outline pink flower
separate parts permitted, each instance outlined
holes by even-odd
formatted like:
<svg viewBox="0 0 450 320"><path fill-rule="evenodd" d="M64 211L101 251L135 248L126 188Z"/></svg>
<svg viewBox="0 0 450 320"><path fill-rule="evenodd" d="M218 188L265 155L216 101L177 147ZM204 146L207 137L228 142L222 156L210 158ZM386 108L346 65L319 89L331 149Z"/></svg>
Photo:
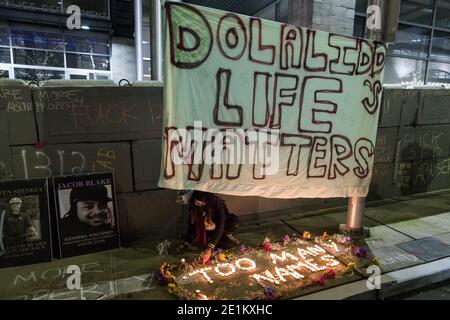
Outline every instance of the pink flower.
<svg viewBox="0 0 450 320"><path fill-rule="evenodd" d="M323 286L326 284L326 280L324 276L321 276L318 280L319 284Z"/></svg>
<svg viewBox="0 0 450 320"><path fill-rule="evenodd" d="M338 238L338 242L344 244L350 243L351 241L351 237L347 236L342 236Z"/></svg>
<svg viewBox="0 0 450 320"><path fill-rule="evenodd" d="M271 249L272 251L271 246L269 242L266 242L263 244L266 251L271 251Z"/></svg>
<svg viewBox="0 0 450 320"><path fill-rule="evenodd" d="M336 276L336 272L332 269L329 270L322 276L326 279L334 279Z"/></svg>
<svg viewBox="0 0 450 320"><path fill-rule="evenodd" d="M279 300L279 296L276 294L276 290L272 288L265 288L264 290L265 296L265 300Z"/></svg>

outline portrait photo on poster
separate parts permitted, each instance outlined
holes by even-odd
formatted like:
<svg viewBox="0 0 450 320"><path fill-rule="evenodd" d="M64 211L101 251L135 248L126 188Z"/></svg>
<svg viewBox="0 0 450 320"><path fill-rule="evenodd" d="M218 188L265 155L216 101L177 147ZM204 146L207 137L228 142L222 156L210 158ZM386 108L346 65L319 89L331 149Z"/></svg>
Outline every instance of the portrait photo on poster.
<svg viewBox="0 0 450 320"><path fill-rule="evenodd" d="M30 180L23 180L5 181L0 183L0 267L8 267L41 262L51 260L50 232L48 202L47 183L46 179L34 179Z"/></svg>
<svg viewBox="0 0 450 320"><path fill-rule="evenodd" d="M86 189L78 188L63 190L58 190L59 195L60 217L61 221L76 225L78 224L93 228L93 232L96 227L104 227L113 229L115 224L114 211L112 194L111 185L105 185L103 186L97 186L93 188ZM70 231L75 232L74 227Z"/></svg>
<svg viewBox="0 0 450 320"><path fill-rule="evenodd" d="M60 247L62 256L70 256L114 248L119 246L119 240L117 220L117 212L115 202L114 182L113 175L109 173L103 174L94 174L59 177L54 178L59 236Z"/></svg>
<svg viewBox="0 0 450 320"><path fill-rule="evenodd" d="M39 203L39 198L36 194L27 196L6 198L0 198L0 202L2 202L4 208L7 208L4 216L2 232L4 240L3 242L5 246L41 240L41 233Z"/></svg>

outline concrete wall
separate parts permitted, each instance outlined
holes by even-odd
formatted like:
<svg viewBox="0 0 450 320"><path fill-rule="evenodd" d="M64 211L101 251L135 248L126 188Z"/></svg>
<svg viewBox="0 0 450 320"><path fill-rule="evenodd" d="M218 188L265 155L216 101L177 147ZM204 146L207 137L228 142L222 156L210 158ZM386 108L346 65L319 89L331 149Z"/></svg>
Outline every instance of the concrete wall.
<svg viewBox="0 0 450 320"><path fill-rule="evenodd" d="M450 189L450 112L448 105L450 90L442 89L424 89L418 90L391 89L384 90L376 148L374 173L368 198L375 200L405 195L446 189Z"/></svg>
<svg viewBox="0 0 450 320"><path fill-rule="evenodd" d="M288 23L293 25L311 28L312 24L313 11L313 7L314 3L310 0L289 0L289 6Z"/></svg>
<svg viewBox="0 0 450 320"><path fill-rule="evenodd" d="M355 0L313 0L312 28L344 35L353 36L353 32L355 9Z"/></svg>
<svg viewBox="0 0 450 320"><path fill-rule="evenodd" d="M43 177L81 172L98 172L111 171L115 172L122 240L126 243L138 238L179 236L183 233L186 216L185 209L177 201L177 192L170 190L162 190L157 187L160 166L162 113L162 87L53 87L31 88L14 81L2 86L0 81L0 180ZM374 172L368 200L378 200L416 193L445 189L450 189L450 110L448 106L450 90L420 90L386 89L384 93L376 146ZM304 214L317 209L345 205L347 199L270 199L251 197L224 196L230 210L241 216L243 220L253 220L287 213ZM36 147L38 135L44 146ZM72 107L79 107L80 112L73 112Z"/></svg>
<svg viewBox="0 0 450 320"><path fill-rule="evenodd" d="M355 6L356 0L289 0L289 8L288 23L300 26L344 35L353 36L354 19L355 11Z"/></svg>

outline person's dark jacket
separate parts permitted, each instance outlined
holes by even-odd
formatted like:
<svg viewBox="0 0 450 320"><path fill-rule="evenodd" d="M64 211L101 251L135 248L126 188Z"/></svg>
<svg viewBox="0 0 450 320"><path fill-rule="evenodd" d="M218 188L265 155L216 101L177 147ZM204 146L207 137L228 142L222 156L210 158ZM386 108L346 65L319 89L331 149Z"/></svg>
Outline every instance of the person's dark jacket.
<svg viewBox="0 0 450 320"><path fill-rule="evenodd" d="M207 245L210 249L214 250L223 235L226 228L226 224L229 219L230 215L227 207L223 200L219 199L213 204L207 204L205 209L204 207L197 208L192 204L188 207L191 214L193 210L208 210L212 220L215 224L215 229L210 231L206 231ZM187 234L185 239L187 244L192 244L196 239L198 233L196 223L192 223L191 215L189 215L188 229Z"/></svg>

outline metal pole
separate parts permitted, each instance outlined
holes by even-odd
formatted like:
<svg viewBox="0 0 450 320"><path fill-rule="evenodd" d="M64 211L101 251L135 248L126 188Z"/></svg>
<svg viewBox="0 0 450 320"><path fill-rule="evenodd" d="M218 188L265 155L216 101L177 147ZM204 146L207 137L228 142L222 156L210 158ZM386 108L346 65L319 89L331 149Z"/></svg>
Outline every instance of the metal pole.
<svg viewBox="0 0 450 320"><path fill-rule="evenodd" d="M151 25L151 76L152 80L159 81L163 81L162 53L163 52L162 29L162 7L159 0L151 0L151 17L150 21Z"/></svg>
<svg viewBox="0 0 450 320"><path fill-rule="evenodd" d="M351 229L359 229L363 228L363 217L365 205L365 198L363 197L358 197L354 196L356 197L350 197L348 203L348 208L347 227Z"/></svg>
<svg viewBox="0 0 450 320"><path fill-rule="evenodd" d="M395 39L396 23L398 19L399 0L392 0L388 1L384 0L369 0L367 10L366 37L371 40L378 41L383 41L383 30L388 31L387 37L389 41L393 33ZM357 237L369 235L369 229L363 227L363 222L366 197L361 197L353 196L348 199L347 222L345 225L341 225L340 228L341 232L349 233ZM395 12L395 7L398 10Z"/></svg>
<svg viewBox="0 0 450 320"><path fill-rule="evenodd" d="M142 41L142 0L134 0L134 13L135 35L135 39L136 61L136 78L139 82L143 80L143 64Z"/></svg>

